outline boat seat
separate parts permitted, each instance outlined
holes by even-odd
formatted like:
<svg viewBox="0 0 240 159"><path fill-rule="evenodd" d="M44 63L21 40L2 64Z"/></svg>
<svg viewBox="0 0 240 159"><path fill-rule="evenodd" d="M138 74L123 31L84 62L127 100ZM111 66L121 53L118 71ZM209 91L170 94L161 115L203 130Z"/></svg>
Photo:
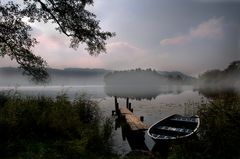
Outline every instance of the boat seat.
<svg viewBox="0 0 240 159"><path fill-rule="evenodd" d="M178 121L189 122L193 123L197 123L197 118L185 117L174 117L171 119L169 120Z"/></svg>
<svg viewBox="0 0 240 159"><path fill-rule="evenodd" d="M182 133L190 133L193 131L191 129L183 128L178 128L166 126L158 126L157 129L170 131Z"/></svg>
<svg viewBox="0 0 240 159"><path fill-rule="evenodd" d="M151 136L152 134L153 138L158 139L177 139L175 138L177 137L164 135L154 134L152 132Z"/></svg>

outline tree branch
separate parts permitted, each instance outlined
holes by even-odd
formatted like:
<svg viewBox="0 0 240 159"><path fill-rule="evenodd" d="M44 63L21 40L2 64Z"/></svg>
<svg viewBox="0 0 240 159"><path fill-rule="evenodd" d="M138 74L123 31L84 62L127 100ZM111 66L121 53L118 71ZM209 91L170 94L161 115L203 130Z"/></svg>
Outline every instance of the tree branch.
<svg viewBox="0 0 240 159"><path fill-rule="evenodd" d="M37 3L38 1L41 5L43 10L47 11L52 17L56 22L60 28L63 33L69 37L74 35L71 34L68 34L65 30L61 25L57 18L55 16L51 11L41 0L37 0Z"/></svg>

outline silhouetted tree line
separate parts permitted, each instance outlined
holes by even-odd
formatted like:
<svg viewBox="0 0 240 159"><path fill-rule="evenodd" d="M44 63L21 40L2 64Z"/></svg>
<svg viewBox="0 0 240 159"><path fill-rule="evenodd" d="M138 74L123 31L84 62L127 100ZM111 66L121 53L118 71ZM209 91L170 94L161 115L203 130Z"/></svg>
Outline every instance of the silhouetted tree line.
<svg viewBox="0 0 240 159"><path fill-rule="evenodd" d="M225 88L238 87L240 83L240 61L232 61L226 69L222 70L214 69L216 70L210 70L206 72L199 76L199 82L198 82L200 87L220 87Z"/></svg>
<svg viewBox="0 0 240 159"><path fill-rule="evenodd" d="M104 69L100 69L80 68L71 68L59 69L47 68L47 72L48 71L50 75L69 76L67 75L74 76L89 76L104 75L110 71ZM10 67L4 67L0 68L0 74L3 75L21 75L22 72L23 71L18 68Z"/></svg>
<svg viewBox="0 0 240 159"><path fill-rule="evenodd" d="M92 84L103 84L103 81L104 75L111 71L103 69L77 68L71 68L59 69L47 68L47 70L51 78L51 82L48 83L48 85L67 85L65 84L73 85L77 85L85 83ZM1 80L0 81L0 86L8 86L23 85L37 85L31 81L28 80L22 76L22 70L18 68L8 67L2 67L4 68L0 68L0 76ZM10 79L16 79L14 80L8 80Z"/></svg>
<svg viewBox="0 0 240 159"><path fill-rule="evenodd" d="M181 74L181 76L179 72L175 72L169 73L171 72L165 72L159 73L159 72L155 70L150 68L145 70L140 68L135 69L122 71L117 71L111 72L106 75L104 79L106 84L109 85L159 85L178 84L184 84L189 83L190 77L188 79L186 75Z"/></svg>

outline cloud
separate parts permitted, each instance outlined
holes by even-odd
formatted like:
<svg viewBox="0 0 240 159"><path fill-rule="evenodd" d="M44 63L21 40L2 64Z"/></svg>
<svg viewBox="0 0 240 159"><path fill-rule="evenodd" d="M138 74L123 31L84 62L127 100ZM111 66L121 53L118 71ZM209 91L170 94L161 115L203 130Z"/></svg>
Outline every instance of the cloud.
<svg viewBox="0 0 240 159"><path fill-rule="evenodd" d="M223 17L219 17L221 18L213 18L207 21L200 24L195 28L191 29L190 34L189 36L193 38L218 38L222 36L223 34Z"/></svg>
<svg viewBox="0 0 240 159"><path fill-rule="evenodd" d="M178 45L183 44L189 41L190 40L188 36L184 35L185 36L179 36L171 38L164 39L160 41L160 45L164 46L171 45Z"/></svg>
<svg viewBox="0 0 240 159"><path fill-rule="evenodd" d="M217 39L222 37L224 33L223 30L223 17L218 17L220 18L212 18L200 24L196 27L195 28L191 28L189 32L187 34L170 38L167 38L160 41L160 45L162 46L175 45L179 45L187 43L195 39L202 39L206 38L211 39Z"/></svg>
<svg viewBox="0 0 240 159"><path fill-rule="evenodd" d="M114 52L119 52L119 48L122 53L126 53L126 52L131 54L132 51L132 53L139 52L143 52L144 50L140 48L130 44L126 42L115 42L111 43L107 45L107 49L108 51L113 53Z"/></svg>

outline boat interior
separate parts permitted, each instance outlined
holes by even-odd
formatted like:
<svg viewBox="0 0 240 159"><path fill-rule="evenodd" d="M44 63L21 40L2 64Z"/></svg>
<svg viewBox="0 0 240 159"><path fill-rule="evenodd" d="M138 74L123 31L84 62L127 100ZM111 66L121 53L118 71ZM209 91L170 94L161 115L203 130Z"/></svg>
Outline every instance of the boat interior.
<svg viewBox="0 0 240 159"><path fill-rule="evenodd" d="M158 123L151 128L149 132L154 138L159 139L175 139L179 137L183 137L194 132L197 127L198 123L198 117L185 117L178 115L174 115Z"/></svg>

